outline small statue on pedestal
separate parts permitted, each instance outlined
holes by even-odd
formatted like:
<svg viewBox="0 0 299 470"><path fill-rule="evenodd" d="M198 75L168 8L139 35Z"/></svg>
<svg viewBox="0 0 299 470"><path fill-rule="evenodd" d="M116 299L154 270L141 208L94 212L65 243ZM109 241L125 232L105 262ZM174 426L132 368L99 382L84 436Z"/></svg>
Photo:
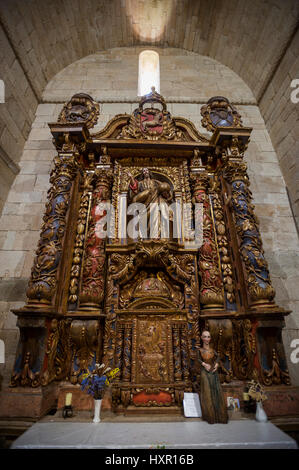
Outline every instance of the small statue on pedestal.
<svg viewBox="0 0 299 470"><path fill-rule="evenodd" d="M227 409L219 378L217 371L219 364L219 357L215 350L210 347L211 336L209 331L205 330L201 334L202 345L199 349L198 354L198 358L201 366L200 377L200 399L202 411L202 418L210 424L217 423L228 423L228 418Z"/></svg>

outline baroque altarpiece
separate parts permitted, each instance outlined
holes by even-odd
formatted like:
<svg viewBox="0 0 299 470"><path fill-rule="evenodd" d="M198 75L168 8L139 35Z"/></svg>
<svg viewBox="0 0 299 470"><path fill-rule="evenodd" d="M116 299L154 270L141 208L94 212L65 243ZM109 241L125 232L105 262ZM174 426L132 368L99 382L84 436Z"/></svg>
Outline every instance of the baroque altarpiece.
<svg viewBox="0 0 299 470"><path fill-rule="evenodd" d="M11 383L12 387L39 387L45 390L52 384L80 384L82 374L95 368L96 362L119 368L120 372L112 387L112 410L118 412L129 410L181 409L184 392L198 391L199 366L196 355L202 329L209 328L214 346L220 357L219 373L222 383L246 382L254 378L267 386L290 383L282 340L285 311L276 305L251 194L244 153L248 145L251 129L242 125L241 116L225 97L213 97L201 108L202 124L211 134L210 139L199 133L192 122L180 117L172 117L162 96L153 91L143 97L133 113L116 115L100 132L91 133L100 112L99 104L88 95L79 93L64 105L57 122L49 124L57 151L52 172L41 232L27 292L27 304L17 311L20 338ZM197 208L201 208L202 242L200 246L194 244L188 230L178 223L180 217L171 217L167 237L160 229L163 214L158 212L154 236L148 231L129 236L127 227L134 222L127 209L132 202L144 204L146 221L150 218L148 207L153 203L162 201L165 207L187 208L188 227L194 228ZM99 227L106 228L109 223L110 237L99 236ZM110 222L100 225L104 216Z"/></svg>

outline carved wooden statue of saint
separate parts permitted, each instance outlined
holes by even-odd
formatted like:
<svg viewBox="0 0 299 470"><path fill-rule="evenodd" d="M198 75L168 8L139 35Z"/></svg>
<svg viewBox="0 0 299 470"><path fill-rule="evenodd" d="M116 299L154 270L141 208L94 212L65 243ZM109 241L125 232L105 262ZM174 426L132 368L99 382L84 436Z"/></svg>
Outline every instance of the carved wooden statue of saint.
<svg viewBox="0 0 299 470"><path fill-rule="evenodd" d="M169 183L160 181L153 178L151 173L148 168L143 168L142 173L143 178L141 181L135 180L130 172L129 174L130 180L131 203L138 203L144 205L144 209L140 211L139 215L140 219L140 224L139 233L140 238L169 238L169 220L172 218L169 212L168 204L171 203L173 196Z"/></svg>
<svg viewBox="0 0 299 470"><path fill-rule="evenodd" d="M227 409L225 401L217 371L219 363L219 357L215 350L209 347L209 345L211 338L209 331L204 330L201 335L202 343L202 347L199 348L199 361L201 365L200 382L200 397L202 412L202 418L210 424L219 423L227 423L228 421Z"/></svg>

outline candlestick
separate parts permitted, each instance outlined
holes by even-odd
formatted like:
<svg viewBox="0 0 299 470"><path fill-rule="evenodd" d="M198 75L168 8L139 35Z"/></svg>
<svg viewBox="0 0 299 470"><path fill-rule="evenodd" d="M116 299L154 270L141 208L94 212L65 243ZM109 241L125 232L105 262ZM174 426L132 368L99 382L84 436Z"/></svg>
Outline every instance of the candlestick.
<svg viewBox="0 0 299 470"><path fill-rule="evenodd" d="M70 406L72 402L72 393L67 393L66 396L65 402L65 406Z"/></svg>

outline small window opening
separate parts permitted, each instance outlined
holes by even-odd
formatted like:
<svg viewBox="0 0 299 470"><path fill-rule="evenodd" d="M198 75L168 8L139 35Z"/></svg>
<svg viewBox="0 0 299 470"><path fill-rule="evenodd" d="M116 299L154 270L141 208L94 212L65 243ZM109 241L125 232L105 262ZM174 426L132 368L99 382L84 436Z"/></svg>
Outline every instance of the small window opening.
<svg viewBox="0 0 299 470"><path fill-rule="evenodd" d="M156 92L160 93L160 76L159 55L157 52L150 50L145 50L139 54L139 59L138 82L138 96L143 96L151 92L151 89L154 85Z"/></svg>

